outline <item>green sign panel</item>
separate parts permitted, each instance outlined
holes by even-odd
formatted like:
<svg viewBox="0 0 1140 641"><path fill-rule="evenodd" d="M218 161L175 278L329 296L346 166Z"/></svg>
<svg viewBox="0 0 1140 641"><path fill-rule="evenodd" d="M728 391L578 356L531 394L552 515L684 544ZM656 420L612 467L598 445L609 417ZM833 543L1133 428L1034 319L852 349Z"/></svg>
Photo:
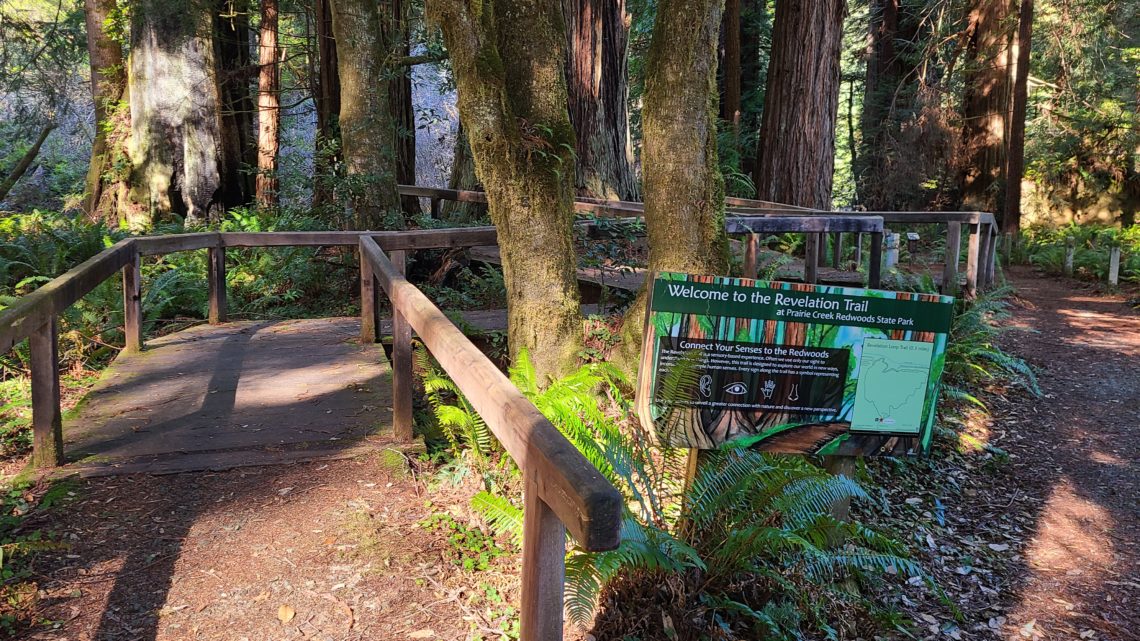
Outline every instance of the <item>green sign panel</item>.
<svg viewBox="0 0 1140 641"><path fill-rule="evenodd" d="M639 380L638 407L643 421L668 445L711 449L731 440L755 445L770 451L821 454L914 454L929 448L938 388L952 316L953 298L943 296L668 273L657 274L652 287Z"/></svg>

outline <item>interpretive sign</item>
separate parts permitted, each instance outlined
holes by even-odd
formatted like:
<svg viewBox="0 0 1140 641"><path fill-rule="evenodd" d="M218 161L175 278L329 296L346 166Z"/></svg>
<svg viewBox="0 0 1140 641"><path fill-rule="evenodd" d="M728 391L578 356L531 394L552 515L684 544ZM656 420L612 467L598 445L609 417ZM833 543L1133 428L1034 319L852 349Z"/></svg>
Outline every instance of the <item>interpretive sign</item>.
<svg viewBox="0 0 1140 641"><path fill-rule="evenodd" d="M643 422L667 445L708 449L736 439L768 451L822 454L914 454L929 448L954 299L946 296L659 272L652 283L639 379L638 408Z"/></svg>

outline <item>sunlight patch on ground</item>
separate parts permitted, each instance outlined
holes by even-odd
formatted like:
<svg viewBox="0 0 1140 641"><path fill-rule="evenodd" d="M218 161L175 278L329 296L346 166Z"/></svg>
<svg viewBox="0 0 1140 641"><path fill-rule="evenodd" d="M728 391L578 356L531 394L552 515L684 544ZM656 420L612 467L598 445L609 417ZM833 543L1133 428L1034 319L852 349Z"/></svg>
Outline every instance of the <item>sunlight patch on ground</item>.
<svg viewBox="0 0 1140 641"><path fill-rule="evenodd" d="M1066 638L1070 630L1047 630L1037 620L1045 618L1068 620L1074 629L1082 628L1080 618L1084 616L1082 595L1092 599L1098 586L1103 586L1106 579L1116 574L1112 569L1118 559L1109 535L1116 524L1108 511L1096 503L1080 496L1069 479L1063 478L1054 488L1039 518L1037 531L1025 554L1032 576L1022 591L1020 601L1011 611L1008 639ZM1060 613L1060 617L1045 617L1049 612ZM1056 597L1066 594L1069 602Z"/></svg>
<svg viewBox="0 0 1140 641"><path fill-rule="evenodd" d="M1093 451L1090 455L1090 460L1101 464L1119 466L1125 466L1129 464L1114 454L1101 451Z"/></svg>

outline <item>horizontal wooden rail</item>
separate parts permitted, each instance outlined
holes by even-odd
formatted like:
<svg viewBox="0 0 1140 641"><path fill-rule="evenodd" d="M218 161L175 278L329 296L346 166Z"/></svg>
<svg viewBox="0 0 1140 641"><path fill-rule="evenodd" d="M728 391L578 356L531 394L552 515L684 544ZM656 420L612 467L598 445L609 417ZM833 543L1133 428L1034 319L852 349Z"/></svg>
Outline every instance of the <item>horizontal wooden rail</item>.
<svg viewBox="0 0 1140 641"><path fill-rule="evenodd" d="M416 287L405 279L401 269L386 256L373 238L361 237L359 254L388 296L394 312L394 332L399 333L397 325L406 322L449 375L522 471L524 479L524 529L520 627L520 641L562 639L564 578L565 534L567 530L584 549L598 552L618 547L623 504L621 495L470 340ZM410 423L411 366L394 369L394 403L408 406L392 408L395 415ZM410 346L393 345L393 354L410 352ZM409 330L393 340L411 341Z"/></svg>

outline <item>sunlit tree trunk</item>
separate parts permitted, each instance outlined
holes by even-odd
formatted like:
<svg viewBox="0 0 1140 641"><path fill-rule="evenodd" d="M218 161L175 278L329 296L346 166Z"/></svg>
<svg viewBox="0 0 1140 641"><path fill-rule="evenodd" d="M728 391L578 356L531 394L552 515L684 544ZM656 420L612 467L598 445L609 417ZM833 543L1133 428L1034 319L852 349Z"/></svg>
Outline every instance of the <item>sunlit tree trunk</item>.
<svg viewBox="0 0 1140 641"><path fill-rule="evenodd" d="M429 13L441 28L453 63L460 115L469 139L477 173L486 190L491 218L497 229L508 299L508 336L512 359L527 349L541 380L567 372L573 366L583 338L572 236L573 162L574 137L568 114L565 63L566 36L558 0L486 0L474 8L464 0L427 0Z"/></svg>
<svg viewBox="0 0 1140 641"><path fill-rule="evenodd" d="M85 213L92 218L115 215L114 198L119 192L115 185L122 183L122 176L109 176L113 149L108 137L114 125L109 116L115 111L126 87L126 73L121 45L107 34L105 27L116 8L115 0L85 0L85 13L92 94L95 119L95 130L82 207ZM104 203L104 193L108 197Z"/></svg>
<svg viewBox="0 0 1140 641"><path fill-rule="evenodd" d="M658 7L652 40L646 62L646 80L643 111L643 175L646 229L649 243L649 272L670 271L697 274L726 274L728 253L724 213L724 181L720 172L717 147L717 51L722 7L720 0L662 0ZM645 302L644 290L624 318L621 359L631 366L641 345Z"/></svg>
<svg viewBox="0 0 1140 641"><path fill-rule="evenodd" d="M570 118L576 134L577 171L575 187L579 195L588 197L627 200L635 199L638 192L637 180L633 170L633 154L628 125L628 61L629 18L625 9L625 0L562 0L568 40L567 79Z"/></svg>
<svg viewBox="0 0 1140 641"><path fill-rule="evenodd" d="M1003 225L1003 231L1017 237L1020 228L1021 210L1021 183L1024 170L1025 133L1028 88L1028 81L1030 60L1034 6L1033 0L1021 0L1019 15L1019 27L1012 57L1015 61L1013 73L1013 92L1010 118Z"/></svg>
<svg viewBox="0 0 1140 641"><path fill-rule="evenodd" d="M241 190L240 168L228 163L241 141L224 140L222 111L224 100L219 82L213 7L197 3L181 4L158 0L141 0L132 6L128 87L131 118L130 157L132 166L130 198L137 208L126 222L133 227L146 227L156 216L169 213L182 214L190 224L219 219L225 208L242 202L232 194Z"/></svg>
<svg viewBox="0 0 1140 641"><path fill-rule="evenodd" d="M821 0L817 2L779 2L776 8L771 61L769 67L755 181L759 198L794 205L823 209L830 207L835 148L835 136L840 78L839 67L843 20L846 13L845 0Z"/></svg>
<svg viewBox="0 0 1140 641"><path fill-rule="evenodd" d="M339 123L346 174L345 191L352 210L352 226L357 229L382 229L403 227L396 181L396 134L388 88L386 62L390 54L381 25L377 3L371 0L332 0L334 33L336 38L340 92Z"/></svg>
<svg viewBox="0 0 1140 641"><path fill-rule="evenodd" d="M1012 31L1009 18L1012 12L1011 0L976 0L970 14L971 32L967 47L968 66L965 70L965 89L963 105L963 164L961 179L961 194L964 207L998 213L1002 211L1005 187L1002 179L1005 169L1010 90L1008 67Z"/></svg>
<svg viewBox="0 0 1140 641"><path fill-rule="evenodd" d="M259 45L258 104L258 158L256 182L256 199L261 208L272 209L278 205L278 178L279 126L280 120L279 103L280 81L278 35L278 0L261 0L261 17Z"/></svg>

